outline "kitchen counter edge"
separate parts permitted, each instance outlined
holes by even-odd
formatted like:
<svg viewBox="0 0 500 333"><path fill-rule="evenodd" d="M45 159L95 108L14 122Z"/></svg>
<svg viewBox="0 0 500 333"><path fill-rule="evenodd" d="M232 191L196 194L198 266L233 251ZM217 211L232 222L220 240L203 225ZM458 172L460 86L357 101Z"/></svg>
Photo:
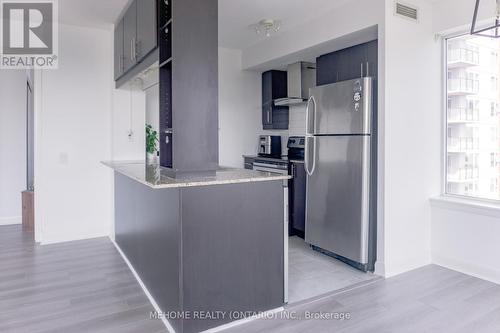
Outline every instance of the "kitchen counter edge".
<svg viewBox="0 0 500 333"><path fill-rule="evenodd" d="M216 171L216 175L186 175L182 178L175 178L169 177L171 170L167 168L156 165L148 165L141 161L101 161L101 163L117 172L149 187L153 189L162 189L192 187L244 183L285 180L291 179L290 175L282 175L265 172L243 169L223 167Z"/></svg>

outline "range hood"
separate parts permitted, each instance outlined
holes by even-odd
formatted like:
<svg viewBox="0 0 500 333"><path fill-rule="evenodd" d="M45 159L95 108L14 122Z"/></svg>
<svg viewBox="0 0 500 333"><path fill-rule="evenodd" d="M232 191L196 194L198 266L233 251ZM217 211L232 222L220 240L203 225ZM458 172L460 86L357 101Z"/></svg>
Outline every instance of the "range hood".
<svg viewBox="0 0 500 333"><path fill-rule="evenodd" d="M298 63L291 64L287 66L287 97L274 100L274 104L278 106L285 106L301 104L307 102L309 95L309 89L316 86L316 67L314 63L304 62L296 62Z"/></svg>

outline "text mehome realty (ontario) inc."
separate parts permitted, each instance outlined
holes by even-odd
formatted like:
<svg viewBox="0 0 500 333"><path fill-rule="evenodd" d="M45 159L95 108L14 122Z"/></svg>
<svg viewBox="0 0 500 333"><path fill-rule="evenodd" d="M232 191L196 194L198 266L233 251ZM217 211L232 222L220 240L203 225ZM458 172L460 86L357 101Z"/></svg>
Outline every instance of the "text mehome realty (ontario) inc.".
<svg viewBox="0 0 500 333"><path fill-rule="evenodd" d="M275 312L271 311L266 312L248 311L176 311L160 312L154 311L150 312L150 319L164 319L171 320L178 319L219 320L226 319L235 320L251 318L270 320L276 319L295 320L350 320L352 315L348 312L312 312L308 311L302 312L284 310Z"/></svg>

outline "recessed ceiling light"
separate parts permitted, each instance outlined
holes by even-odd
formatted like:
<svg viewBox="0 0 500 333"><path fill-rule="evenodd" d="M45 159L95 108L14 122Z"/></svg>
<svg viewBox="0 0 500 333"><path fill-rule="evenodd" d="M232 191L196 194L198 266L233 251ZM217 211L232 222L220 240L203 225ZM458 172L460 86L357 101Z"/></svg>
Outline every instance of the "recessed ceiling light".
<svg viewBox="0 0 500 333"><path fill-rule="evenodd" d="M250 26L258 35L263 34L267 37L269 37L274 33L278 32L280 30L281 26L281 21L276 19L262 19L257 23Z"/></svg>

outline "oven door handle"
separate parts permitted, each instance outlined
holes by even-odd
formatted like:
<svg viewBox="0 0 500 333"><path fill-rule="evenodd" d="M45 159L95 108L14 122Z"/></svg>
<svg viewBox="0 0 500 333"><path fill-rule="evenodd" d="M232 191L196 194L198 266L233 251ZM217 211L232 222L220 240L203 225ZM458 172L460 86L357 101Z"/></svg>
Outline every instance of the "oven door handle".
<svg viewBox="0 0 500 333"><path fill-rule="evenodd" d="M271 168L260 166L255 166L255 164L253 170L258 171L267 172L284 175L288 175L288 171L286 170L281 169Z"/></svg>

